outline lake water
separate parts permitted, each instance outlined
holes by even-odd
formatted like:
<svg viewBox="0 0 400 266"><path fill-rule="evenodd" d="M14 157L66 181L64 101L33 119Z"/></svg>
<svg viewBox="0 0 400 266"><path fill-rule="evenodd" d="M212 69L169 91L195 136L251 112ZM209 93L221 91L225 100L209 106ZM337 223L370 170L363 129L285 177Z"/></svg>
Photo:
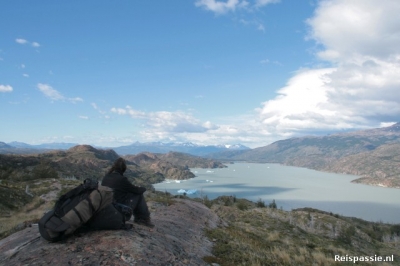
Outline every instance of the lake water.
<svg viewBox="0 0 400 266"><path fill-rule="evenodd" d="M310 207L346 216L356 217L371 221L379 221L393 223L400 223L400 189L378 187L360 184L351 183L357 176L328 173L302 168L286 166L275 164L237 163L229 164L228 168L212 169L204 169L196 168L190 169L197 177L183 181L176 181L172 180L154 185L155 189L161 191L167 191L175 195L182 193L182 190L193 192L198 191L187 196L194 197L201 197L206 195L210 200L222 195L234 195L238 198L244 198L254 201L262 200L268 205L274 198L278 207L287 210L305 207Z"/></svg>

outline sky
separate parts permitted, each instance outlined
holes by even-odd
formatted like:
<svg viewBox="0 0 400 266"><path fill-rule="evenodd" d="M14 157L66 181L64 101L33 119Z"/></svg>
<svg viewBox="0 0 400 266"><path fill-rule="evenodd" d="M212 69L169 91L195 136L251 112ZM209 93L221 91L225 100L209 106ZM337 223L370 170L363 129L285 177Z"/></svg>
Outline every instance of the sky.
<svg viewBox="0 0 400 266"><path fill-rule="evenodd" d="M202 145L227 144L242 144L252 148L264 146L278 140L307 135L322 135L338 132L387 126L400 121L400 0L241 0L107 1L103 0L71 1L14 1L1 1L0 34L0 141L8 143L14 141L36 144L56 142L87 144L105 147L125 146L135 142L190 142Z"/></svg>

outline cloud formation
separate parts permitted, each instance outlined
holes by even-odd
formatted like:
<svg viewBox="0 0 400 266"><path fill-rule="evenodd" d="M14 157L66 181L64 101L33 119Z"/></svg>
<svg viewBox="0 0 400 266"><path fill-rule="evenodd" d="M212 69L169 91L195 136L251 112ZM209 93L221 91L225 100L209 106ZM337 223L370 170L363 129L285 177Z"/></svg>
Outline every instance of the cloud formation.
<svg viewBox="0 0 400 266"><path fill-rule="evenodd" d="M279 0L256 0L255 2L255 6L258 7L264 6L269 4L278 3L281 1Z"/></svg>
<svg viewBox="0 0 400 266"><path fill-rule="evenodd" d="M308 38L317 42L321 48L315 55L320 59L331 64L330 68L303 69L298 71L287 83L285 87L277 91L278 97L263 103L262 108L258 109L261 122L268 131L273 134L284 134L300 132L310 132L320 130L338 130L342 129L375 127L398 120L400 116L400 94L398 90L400 85L400 21L394 17L400 13L400 2L393 0L385 0L378 2L371 0L328 0L321 1L314 14L307 22L310 27Z"/></svg>
<svg viewBox="0 0 400 266"><path fill-rule="evenodd" d="M400 14L400 2L393 0L381 0L378 6L374 0L325 0L319 2L312 17L305 22L309 28L307 39L317 44L315 55L326 67L301 68L288 80L285 86L277 90L276 97L266 101L252 114L226 119L218 125L210 121L202 121L191 114L179 111L170 112L166 111L148 112L136 110L129 106L123 108L115 107L110 110L116 115L127 116L143 122L143 128L140 133L144 141L164 140L179 141L190 141L202 144L229 143L242 143L251 147L263 146L277 140L299 135L332 132L348 129L376 127L389 125L400 117L400 61L400 20L396 19L396 14ZM278 2L279 1L256 1L251 3L238 0L219 1L211 0L197 0L196 5L218 14L222 14L246 8L252 8ZM259 62L262 64L279 63L266 59ZM239 22L245 24L254 22L243 20ZM98 109L97 105L92 104L93 108Z"/></svg>
<svg viewBox="0 0 400 266"><path fill-rule="evenodd" d="M28 41L24 39L19 38L18 37L15 41L20 44L24 44L28 43Z"/></svg>
<svg viewBox="0 0 400 266"><path fill-rule="evenodd" d="M214 0L199 0L194 4L198 7L202 7L206 9L207 10L214 12L218 14L222 14L227 12L229 11L233 11L241 4L239 3L244 3L237 0L228 0L225 2L218 1Z"/></svg>
<svg viewBox="0 0 400 266"><path fill-rule="evenodd" d="M0 92L12 92L13 90L12 86L8 85L0 85Z"/></svg>
<svg viewBox="0 0 400 266"><path fill-rule="evenodd" d="M236 10L242 9L246 9L250 10L255 8L259 8L269 4L276 3L280 2L280 0L257 0L253 3L249 3L248 1L244 0L228 0L224 1L210 0L198 0L195 2L195 6L203 8L209 11L211 11L217 14L222 14L230 12L234 12ZM260 26L262 26L263 27L261 23Z"/></svg>
<svg viewBox="0 0 400 266"><path fill-rule="evenodd" d="M126 108L111 108L111 112L120 115L127 115L134 119L144 120L147 128L141 133L147 136L147 138L152 139L169 138L171 134L188 133L203 133L218 128L214 125L210 121L202 122L191 115L180 111L170 112L166 111L150 112L146 113L146 112L136 110L129 106L124 107Z"/></svg>
<svg viewBox="0 0 400 266"><path fill-rule="evenodd" d="M18 38L14 40L19 44L29 44L34 47L37 48L41 46L38 42L29 42L28 40L20 38Z"/></svg>
<svg viewBox="0 0 400 266"><path fill-rule="evenodd" d="M56 90L51 86L47 84L38 83L37 86L37 87L45 96L53 101L68 101L72 103L82 102L83 100L82 98L78 97L72 98L68 98L62 95L61 93Z"/></svg>

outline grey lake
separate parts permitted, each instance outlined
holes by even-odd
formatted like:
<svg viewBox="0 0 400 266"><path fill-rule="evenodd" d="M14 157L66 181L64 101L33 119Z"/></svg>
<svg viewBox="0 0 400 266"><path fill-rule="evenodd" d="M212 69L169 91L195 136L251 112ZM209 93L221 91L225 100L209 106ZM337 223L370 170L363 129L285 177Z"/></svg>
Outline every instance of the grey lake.
<svg viewBox="0 0 400 266"><path fill-rule="evenodd" d="M400 189L388 188L351 183L358 176L328 173L302 168L273 164L243 163L228 164L228 168L210 169L194 168L190 170L197 176L191 179L178 181L168 180L154 185L156 190L169 192L175 195L184 193L190 197L202 197L206 196L211 199L224 195L256 201L261 199L267 205L274 200L279 208L290 210L305 207L310 207L341 215L355 217L370 221L379 222L400 223Z"/></svg>

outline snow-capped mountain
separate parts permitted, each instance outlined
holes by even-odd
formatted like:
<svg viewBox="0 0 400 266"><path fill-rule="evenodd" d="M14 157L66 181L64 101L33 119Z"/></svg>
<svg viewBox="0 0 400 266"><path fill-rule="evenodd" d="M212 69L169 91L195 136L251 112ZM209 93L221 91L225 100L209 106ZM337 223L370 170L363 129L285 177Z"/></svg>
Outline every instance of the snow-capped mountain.
<svg viewBox="0 0 400 266"><path fill-rule="evenodd" d="M161 153L167 153L173 151L186 153L198 156L203 156L214 153L236 150L247 150L251 149L241 144L237 144L229 145L231 144L211 145L201 145L190 142L144 142L146 143L137 142L130 144L130 145L110 148L104 147L98 147L101 148L112 149L120 155L137 154L142 152ZM49 143L34 145L14 141L3 145L5 147L0 146L0 153L31 153L44 152L50 150L66 150L79 144L69 143Z"/></svg>
<svg viewBox="0 0 400 266"><path fill-rule="evenodd" d="M131 154L136 154L142 152L163 153L167 153L171 151L180 152L186 153L199 156L204 156L213 153L225 151L230 150L246 150L251 149L245 146L240 144L228 145L223 144L219 145L201 145L189 142L150 142L144 143L136 142L130 145L113 148L116 152L122 155Z"/></svg>

